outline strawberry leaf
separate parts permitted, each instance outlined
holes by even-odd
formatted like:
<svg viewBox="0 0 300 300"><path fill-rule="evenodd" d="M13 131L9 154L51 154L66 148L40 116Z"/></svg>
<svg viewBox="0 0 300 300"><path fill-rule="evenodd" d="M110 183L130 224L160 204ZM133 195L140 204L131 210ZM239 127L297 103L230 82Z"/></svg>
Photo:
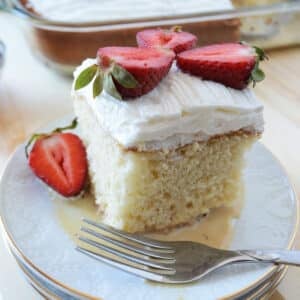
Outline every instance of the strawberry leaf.
<svg viewBox="0 0 300 300"><path fill-rule="evenodd" d="M250 80L253 81L253 87L254 87L256 83L261 81L264 80L265 76L265 74L262 70L257 67L259 66L256 66L252 71L251 73Z"/></svg>
<svg viewBox="0 0 300 300"><path fill-rule="evenodd" d="M256 53L259 60L259 61L263 61L264 59L268 59L268 57L265 53L264 50L256 46L252 46L254 49Z"/></svg>
<svg viewBox="0 0 300 300"><path fill-rule="evenodd" d="M261 61L262 61L266 59L268 60L268 57L264 50L256 46L253 46L244 41L241 41L240 44L245 45L249 47L252 47L254 50L258 59L256 60Z"/></svg>
<svg viewBox="0 0 300 300"><path fill-rule="evenodd" d="M97 76L95 78L93 84L93 98L96 98L100 93L101 95L101 93L103 89L103 76L102 72L99 72Z"/></svg>
<svg viewBox="0 0 300 300"><path fill-rule="evenodd" d="M256 56L256 62L254 67L252 71L251 72L250 79L249 77L248 83L253 82L253 87L255 87L256 83L261 81L265 79L265 73L259 68L259 64L261 60L262 61L266 59L268 60L268 57L264 51L264 50L256 46L252 46L245 42L240 42L240 44L245 45L251 47L254 49Z"/></svg>
<svg viewBox="0 0 300 300"><path fill-rule="evenodd" d="M120 100L123 98L117 90L113 81L112 76L111 74L106 74L104 78L104 88L107 93L113 97Z"/></svg>
<svg viewBox="0 0 300 300"><path fill-rule="evenodd" d="M114 64L111 71L112 76L117 80L119 84L126 88L133 88L137 87L139 83L138 82L131 73L130 73L119 65L118 64Z"/></svg>
<svg viewBox="0 0 300 300"><path fill-rule="evenodd" d="M98 65L95 64L91 66L82 71L77 78L75 82L75 90L81 89L90 83L96 74L98 69Z"/></svg>
<svg viewBox="0 0 300 300"><path fill-rule="evenodd" d="M28 141L25 147L25 154L27 159L29 155L28 153L28 150L31 144L36 140L46 135L41 133L35 133L37 134L33 134Z"/></svg>
<svg viewBox="0 0 300 300"><path fill-rule="evenodd" d="M64 127L59 127L52 131L52 133L59 133L64 131L67 130L73 129L77 127L78 121L77 123L77 118L75 118L73 119L71 124Z"/></svg>

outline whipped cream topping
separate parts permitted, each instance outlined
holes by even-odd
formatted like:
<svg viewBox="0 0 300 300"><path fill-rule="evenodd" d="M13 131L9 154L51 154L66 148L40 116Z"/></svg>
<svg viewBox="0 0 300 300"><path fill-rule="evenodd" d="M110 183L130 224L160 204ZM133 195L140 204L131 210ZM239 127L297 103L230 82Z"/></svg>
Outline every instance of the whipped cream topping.
<svg viewBox="0 0 300 300"><path fill-rule="evenodd" d="M136 99L128 101L120 101L103 92L93 100L91 84L80 90L72 90L73 97L78 100L87 101L96 116L100 126L105 130L120 144L126 148L136 148L141 151L148 151L162 149L170 149L197 141L204 141L214 136L237 131L241 129L252 132L263 132L263 106L257 99L249 87L241 91L233 89L212 81L206 81L182 72L173 65L168 75L151 92ZM95 63L95 59L87 59L74 72L75 79L82 70Z"/></svg>
<svg viewBox="0 0 300 300"><path fill-rule="evenodd" d="M79 22L96 21L105 21L121 19L142 18L160 16L175 16L179 14L199 12L209 12L228 9L232 9L232 5L230 0L220 0L216 1L206 0L190 0L189 2L176 0L162 0L138 0L140 1L132 0L63 0L30 0L29 4L34 10L50 20L61 21Z"/></svg>

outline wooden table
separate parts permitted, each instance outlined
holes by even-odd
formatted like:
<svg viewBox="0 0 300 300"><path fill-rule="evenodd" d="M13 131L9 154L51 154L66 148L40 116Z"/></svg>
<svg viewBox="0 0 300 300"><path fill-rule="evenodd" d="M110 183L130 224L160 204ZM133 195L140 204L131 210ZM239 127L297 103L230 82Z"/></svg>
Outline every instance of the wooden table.
<svg viewBox="0 0 300 300"><path fill-rule="evenodd" d="M285 168L294 186L299 201L300 199L300 46L295 48L281 49L275 50L269 53L270 61L263 65L266 74L266 78L264 82L256 86L255 91L264 104L265 108L264 114L266 126L262 141L273 153L280 161ZM287 275L272 298L272 300L287 299L300 299L300 268L290 267ZM298 229L295 246L296 249L300 249L300 232Z"/></svg>
<svg viewBox="0 0 300 300"><path fill-rule="evenodd" d="M3 169L6 160L17 144L21 142L36 129L49 121L60 117L72 111L72 105L69 93L71 84L71 80L56 74L42 65L31 55L22 30L23 24L11 16L0 13L0 38L7 44L7 58L5 68L0 81L0 174ZM286 169L295 187L299 199L300 197L300 47L273 51L269 53L270 61L263 66L266 73L266 80L256 86L255 91L265 105L265 113L266 129L262 141L274 154L281 162ZM41 298L34 292L21 276L14 261L4 248L3 241L0 239L0 300L13 300L22 298L28 300ZM287 275L271 299L276 300L281 299L296 300L300 299L300 269L290 267ZM296 241L296 248L300 250L300 234L298 233Z"/></svg>

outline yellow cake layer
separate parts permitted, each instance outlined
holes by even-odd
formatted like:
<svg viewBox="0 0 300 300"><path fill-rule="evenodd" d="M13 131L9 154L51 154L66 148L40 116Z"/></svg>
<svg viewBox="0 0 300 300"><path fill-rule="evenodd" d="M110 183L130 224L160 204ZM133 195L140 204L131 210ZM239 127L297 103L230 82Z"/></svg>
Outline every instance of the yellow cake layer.
<svg viewBox="0 0 300 300"><path fill-rule="evenodd" d="M210 209L225 205L230 206L238 196L242 183L243 154L258 137L256 134L240 131L212 138L207 141L194 143L177 149L165 151L141 152L125 149L118 144L99 125L93 113L87 103L81 100L75 100L74 106L81 130L81 136L87 148L91 184L100 213L101 220L106 223L129 232L138 232L160 230L191 222L198 216L208 213Z"/></svg>

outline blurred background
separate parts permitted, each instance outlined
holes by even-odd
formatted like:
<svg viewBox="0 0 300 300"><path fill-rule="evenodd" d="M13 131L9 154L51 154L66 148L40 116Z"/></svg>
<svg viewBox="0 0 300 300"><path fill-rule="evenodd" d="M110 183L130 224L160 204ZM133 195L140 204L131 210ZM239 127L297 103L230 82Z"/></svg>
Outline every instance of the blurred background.
<svg viewBox="0 0 300 300"><path fill-rule="evenodd" d="M254 89L264 104L265 108L266 130L262 141L282 162L296 188L296 193L300 196L300 157L300 46L300 1L268 0L259 1L253 0L187 0L183 1L171 0L138 0L60 0L1 0L0 5L0 173L2 172L5 162L15 147L38 128L48 122L72 112L72 104L70 94L73 70L85 58L94 57L99 47L111 45L135 45L135 35L137 31L149 27L169 28L175 25L181 25L185 31L189 31L198 36L199 44L204 45L220 42L245 41L264 48L271 59L261 67L266 71L266 80ZM25 294L33 293L17 273L17 268L5 252L0 241L0 264L6 271L0 273L0 300L15 299L23 288ZM299 284L300 270L291 269L271 299L300 299L300 288L296 289ZM300 250L300 237L298 233L296 247ZM18 286L21 290L16 290L13 286Z"/></svg>

